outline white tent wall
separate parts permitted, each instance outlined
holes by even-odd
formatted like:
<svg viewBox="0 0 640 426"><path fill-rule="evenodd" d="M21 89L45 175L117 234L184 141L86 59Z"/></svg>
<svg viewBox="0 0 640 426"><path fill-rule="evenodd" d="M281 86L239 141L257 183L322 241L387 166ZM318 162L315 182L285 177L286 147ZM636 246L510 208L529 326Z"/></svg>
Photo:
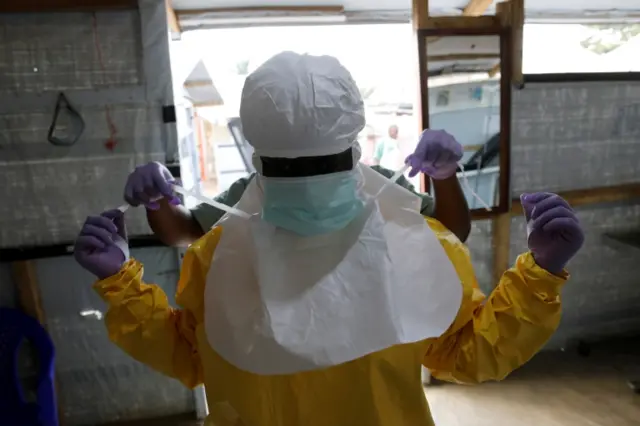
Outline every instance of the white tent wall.
<svg viewBox="0 0 640 426"><path fill-rule="evenodd" d="M154 160L163 162L177 160L177 144L174 123L162 123L162 105L173 105L165 7L155 0L141 0L139 9L96 13L0 14L0 70L0 96L0 193L7 202L0 206L0 248L52 245L72 241L86 215L121 205L123 185L129 172L135 165ZM78 142L70 147L54 146L47 141L47 132L53 117L58 92L63 92L85 121L86 127ZM130 234L149 235L143 212L132 212L129 222ZM110 135L106 107L117 130L115 150L111 151L104 145Z"/></svg>
<svg viewBox="0 0 640 426"><path fill-rule="evenodd" d="M139 9L89 13L45 13L0 15L0 193L4 201L0 207L0 249L72 243L86 216L121 205L123 188L128 174L136 165L155 160L163 162L179 160L175 123L164 123L162 106L174 104L170 67L165 3L157 0L139 0ZM32 261L50 334L57 349L56 369L64 426L94 425L125 420L163 416L195 411L193 392L132 359L109 341L104 324L98 316L82 316L81 311L94 310L105 313L105 305L92 290L93 277L81 269L69 255ZM145 263L145 280L162 286L173 303L179 268L176 250L168 248L132 249L132 256ZM57 95L62 90L84 119L86 127L78 142L70 147L57 147L47 142L47 131L52 119ZM0 306L17 306L17 295L7 259L0 259ZM143 209L134 209L126 214L130 235L150 235ZM117 144L113 152L104 147L109 134L105 113L107 105L117 132ZM21 356L20 375L28 381L37 368L30 356Z"/></svg>
<svg viewBox="0 0 640 426"><path fill-rule="evenodd" d="M63 409L65 426L91 426L120 421L154 418L187 413L195 411L194 393L177 381L160 374L133 359L109 340L103 318L79 313L94 310L105 313L107 308L92 288L94 277L79 267L71 256L42 259L34 262L49 332L55 344L57 353L56 372L60 387L59 395ZM132 250L131 255L145 265L145 280L161 287L167 295L171 304L175 306L174 296L179 275L178 253L172 248L144 248Z"/></svg>
<svg viewBox="0 0 640 426"><path fill-rule="evenodd" d="M640 169L636 166L640 155L640 125L640 109L632 106L640 104L640 82L530 83L524 90L514 92L512 108L512 155L511 186L514 197L524 192L573 190L640 182ZM640 204L625 203L618 205L603 205L578 208L578 216L586 232L586 245L570 264L571 280L563 291L563 316L561 325L548 348L565 346L575 339L598 340L640 330L640 297L636 267L640 260L640 250L631 246L610 244L603 233L640 228ZM473 222L473 229L468 241L475 269L482 288L488 293L493 287L492 276L493 254L491 221ZM517 216L512 219L510 252L512 263L518 254L526 250L526 233L524 217Z"/></svg>

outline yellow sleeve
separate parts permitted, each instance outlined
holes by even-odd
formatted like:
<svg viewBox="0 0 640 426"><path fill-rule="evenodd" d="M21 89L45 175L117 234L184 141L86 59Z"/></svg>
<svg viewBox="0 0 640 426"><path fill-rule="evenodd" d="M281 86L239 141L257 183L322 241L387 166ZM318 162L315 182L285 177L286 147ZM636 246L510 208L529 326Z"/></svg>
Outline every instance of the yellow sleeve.
<svg viewBox="0 0 640 426"><path fill-rule="evenodd" d="M144 284L143 279L143 265L134 259L128 261L116 275L97 282L94 287L108 306L105 320L109 336L112 341L135 359L166 375L179 380L186 386L192 388L202 383L203 373L198 351L195 331L196 325L202 322L204 285L214 250L220 236L220 229L215 229L190 246L184 258L176 297L177 303L184 309L175 309L169 306L166 294L156 285Z"/></svg>
<svg viewBox="0 0 640 426"><path fill-rule="evenodd" d="M467 248L442 225L434 219L426 219L430 226L435 232L457 271L463 286L463 299L457 318L447 332L429 344L423 363L437 379L454 382L471 384L492 380L502 380L510 373L528 361L547 341L555 331L559 323L561 314L560 289L569 277L565 272L562 277L556 276L537 266L530 252L519 256L514 267L504 273L495 289L487 299L479 290Z"/></svg>

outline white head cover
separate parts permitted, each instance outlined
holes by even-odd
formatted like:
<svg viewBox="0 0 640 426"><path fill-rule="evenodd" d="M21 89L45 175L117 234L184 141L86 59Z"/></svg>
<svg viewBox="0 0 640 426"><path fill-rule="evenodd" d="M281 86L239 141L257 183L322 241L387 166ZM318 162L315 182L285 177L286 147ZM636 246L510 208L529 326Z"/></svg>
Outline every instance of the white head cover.
<svg viewBox="0 0 640 426"><path fill-rule="evenodd" d="M364 104L359 89L348 70L335 57L302 55L291 52L283 52L271 58L258 68L246 79L241 98L240 116L245 137L254 148L256 156L287 158L330 155L343 152L354 145L365 124Z"/></svg>

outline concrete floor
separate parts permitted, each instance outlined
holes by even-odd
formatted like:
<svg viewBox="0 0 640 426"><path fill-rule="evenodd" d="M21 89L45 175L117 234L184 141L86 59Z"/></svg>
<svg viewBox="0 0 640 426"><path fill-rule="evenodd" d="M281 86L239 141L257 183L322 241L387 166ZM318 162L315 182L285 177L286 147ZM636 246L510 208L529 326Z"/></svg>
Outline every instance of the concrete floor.
<svg viewBox="0 0 640 426"><path fill-rule="evenodd" d="M485 384L478 386L458 386L447 384L437 384L427 388L426 393L437 426L634 426L640 426L640 395L634 393L628 385L628 380L640 377L640 351L614 353L595 350L588 359L564 353L545 353L538 356L527 365L504 382Z"/></svg>
<svg viewBox="0 0 640 426"><path fill-rule="evenodd" d="M574 353L556 352L542 353L503 382L485 384L478 386L464 386L440 383L427 387L425 391L437 426L640 426L640 395L633 392L627 382L634 379L640 379L640 339L634 338L593 346L589 357L581 357ZM130 426L201 426L200 422L189 420L189 416L143 422L125 423Z"/></svg>

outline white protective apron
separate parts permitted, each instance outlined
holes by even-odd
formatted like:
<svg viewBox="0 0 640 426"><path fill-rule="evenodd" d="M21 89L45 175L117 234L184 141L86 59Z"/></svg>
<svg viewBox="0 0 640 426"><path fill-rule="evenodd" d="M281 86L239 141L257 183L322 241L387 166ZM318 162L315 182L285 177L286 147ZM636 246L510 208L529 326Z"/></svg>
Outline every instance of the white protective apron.
<svg viewBox="0 0 640 426"><path fill-rule="evenodd" d="M303 237L261 220L262 194L255 178L249 185L235 208L253 215L248 219L227 214L218 224L223 230L207 277L205 293L205 332L210 345L220 356L237 368L259 375L290 374L324 368L347 362L398 344L417 342L443 334L455 319L462 300L462 286L455 270L443 248L421 214L419 197L397 185L388 185L389 180L366 166L359 165L364 178L363 190L370 199L362 215L342 230L326 235Z"/></svg>

